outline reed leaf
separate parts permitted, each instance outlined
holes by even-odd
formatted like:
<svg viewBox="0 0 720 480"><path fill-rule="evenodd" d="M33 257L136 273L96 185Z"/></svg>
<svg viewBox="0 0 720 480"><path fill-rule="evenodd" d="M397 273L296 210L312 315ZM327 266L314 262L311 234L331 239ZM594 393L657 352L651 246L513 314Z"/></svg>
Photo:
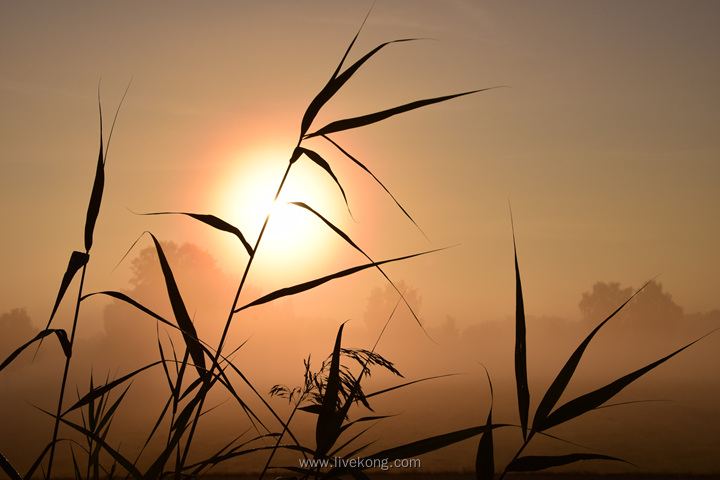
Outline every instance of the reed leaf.
<svg viewBox="0 0 720 480"><path fill-rule="evenodd" d="M127 303L152 317L166 325L173 328L178 328L178 327L138 302L134 300L124 293L113 291L101 291L84 295L81 299L81 301L86 299L95 295L104 295L112 297Z"/></svg>
<svg viewBox="0 0 720 480"><path fill-rule="evenodd" d="M350 210L348 202L344 189L337 178L333 172L328 162L321 157L318 153L311 150L300 147L298 147L300 153L305 155L309 158L316 164L322 168L333 180L336 184L340 190L347 208L349 212Z"/></svg>
<svg viewBox="0 0 720 480"><path fill-rule="evenodd" d="M471 438L496 428L510 426L507 424L494 424L473 427L431 437L396 447L392 447L372 455L367 459L385 459L392 460L416 457L448 446Z"/></svg>
<svg viewBox="0 0 720 480"><path fill-rule="evenodd" d="M332 280L345 277L373 267L416 257L443 250L445 248L440 248L409 255L361 265L357 266L306 282L274 291L258 299L235 310L234 313L237 313L248 308L270 302L284 297L298 294L317 287Z"/></svg>
<svg viewBox="0 0 720 480"><path fill-rule="evenodd" d="M312 213L324 223L347 243L372 262L372 258L363 251L349 236L318 212L303 202L289 202L288 204L294 205L304 209ZM406 306L407 306L413 317L424 332L425 330L423 326L414 310L407 301L404 295L395 284L378 265L377 269L390 284L400 296Z"/></svg>
<svg viewBox="0 0 720 480"><path fill-rule="evenodd" d="M238 228L227 222L213 215L205 214L199 214L184 212L154 212L152 213L142 213L138 215L186 215L210 226L218 230L233 234L238 238L243 245L249 256L253 256L254 252L252 247Z"/></svg>
<svg viewBox="0 0 720 480"><path fill-rule="evenodd" d="M337 439L344 416L340 416L337 410L338 399L341 387L340 370L340 361L342 334L345 323L339 327L335 344L332 354L330 367L325 388L322 397L322 405L316 423L316 449L315 456L320 458L325 456Z"/></svg>
<svg viewBox="0 0 720 480"><path fill-rule="evenodd" d="M306 139L370 125L381 121L393 116L426 106L450 100L459 97L488 90L495 87L489 87L455 94L416 101L374 113L346 119L335 121L310 134L304 135Z"/></svg>
<svg viewBox="0 0 720 480"><path fill-rule="evenodd" d="M166 257L160 244L153 234L149 233L152 239L156 248L164 277L167 291L178 326L182 332L187 348L194 362L196 368L200 377L204 378L206 373L204 353L201 345L197 337L197 333L188 313L181 295Z"/></svg>
<svg viewBox="0 0 720 480"><path fill-rule="evenodd" d="M111 382L101 386L93 388L73 405L70 407L62 414L63 416L72 411L89 404L95 400L102 397L113 389L142 372L151 368L159 364L164 364L163 359L144 366Z"/></svg>
<svg viewBox="0 0 720 480"><path fill-rule="evenodd" d="M508 466L506 470L509 471L522 472L537 471L553 467L565 465L585 460L608 460L619 461L629 463L622 459L606 455L589 453L577 453L554 456L525 456L514 459Z"/></svg>
<svg viewBox="0 0 720 480"><path fill-rule="evenodd" d="M398 385L365 395L366 399L374 396L379 395L398 389L414 384L434 379L453 376L457 375L459 374L442 374L444 375L439 375L416 380L408 382Z"/></svg>
<svg viewBox="0 0 720 480"><path fill-rule="evenodd" d="M0 453L0 466L2 469L11 480L22 480L22 477L2 453Z"/></svg>
<svg viewBox="0 0 720 480"><path fill-rule="evenodd" d="M598 389L576 398L563 405L554 411L541 426L543 430L558 425L581 415L602 405L640 377L717 330L716 329L690 343L668 355L612 382Z"/></svg>
<svg viewBox="0 0 720 480"><path fill-rule="evenodd" d="M415 40L416 39L400 39L383 43L376 47L354 63L341 74L339 73L362 28L362 25L353 39L347 49L337 68L326 85L311 102L306 111L301 122L301 137L307 132L316 116L320 110L332 97L356 72L363 64L384 47L390 44Z"/></svg>
<svg viewBox="0 0 720 480"><path fill-rule="evenodd" d="M58 420L87 437L93 439L96 443L100 444L105 451L112 456L115 461L119 464L133 477L138 480L143 480L143 476L133 463L104 441L100 436L84 427L77 424L66 419L61 416L59 417L51 413L37 407L35 407L48 415L60 419Z"/></svg>
<svg viewBox="0 0 720 480"><path fill-rule="evenodd" d="M514 354L516 384L519 414L523 438L527 441L529 409L530 404L527 365L526 325L523 295L519 267L517 257L517 251L513 224L512 228L516 285L515 355ZM511 225L512 223L512 212L511 214Z"/></svg>
<svg viewBox="0 0 720 480"><path fill-rule="evenodd" d="M0 371L2 370L15 360L18 355L33 343L49 335L55 334L57 337L60 343L66 358L70 358L72 355L72 347L68 338L65 330L61 329L46 329L41 331L32 339L16 349L0 365Z"/></svg>
<svg viewBox="0 0 720 480"><path fill-rule="evenodd" d="M426 239L428 238L419 226L406 210L385 186L365 165L349 153L329 137L325 135L321 136L331 143L347 157L372 177L383 189L391 198L403 213L415 226Z"/></svg>
<svg viewBox="0 0 720 480"><path fill-rule="evenodd" d="M89 254L77 251L73 251L70 258L59 289L57 297L48 322L46 328L49 328L63 297L76 273L89 262Z"/></svg>
<svg viewBox="0 0 720 480"><path fill-rule="evenodd" d="M545 424L548 416L561 397L570 381L587 347L593 338L601 328L623 308L651 282L647 282L621 305L598 325L583 341L576 349L565 364L552 383L541 400L536 411L533 421L532 430L539 431L546 429Z"/></svg>
<svg viewBox="0 0 720 480"><path fill-rule="evenodd" d="M98 104L100 120L100 144L95 176L87 211L84 233L85 252L89 252L92 246L94 229L99 213L104 187L105 178L104 167L104 155L102 117L102 111L98 91Z"/></svg>
<svg viewBox="0 0 720 480"><path fill-rule="evenodd" d="M494 451L493 430L491 429L482 433L478 444L478 448L476 456L475 471L477 480L493 480L495 468L494 459ZM490 389L491 402L486 422L486 426L491 426L494 401L494 396L492 383L487 369L485 369Z"/></svg>

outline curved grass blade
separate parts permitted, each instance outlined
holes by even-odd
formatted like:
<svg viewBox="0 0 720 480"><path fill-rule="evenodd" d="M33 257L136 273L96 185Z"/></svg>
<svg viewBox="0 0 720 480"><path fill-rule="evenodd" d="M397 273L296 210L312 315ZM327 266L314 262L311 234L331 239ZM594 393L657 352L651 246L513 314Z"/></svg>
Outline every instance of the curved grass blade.
<svg viewBox="0 0 720 480"><path fill-rule="evenodd" d="M252 247L238 228L223 220L213 215L205 214L199 214L184 212L154 212L152 213L141 213L138 215L186 215L206 224L218 230L230 233L236 236L241 241L249 256L253 256L254 252Z"/></svg>
<svg viewBox="0 0 720 480"><path fill-rule="evenodd" d="M332 354L330 367L324 392L323 392L321 408L319 412L316 424L316 449L315 456L321 458L325 456L335 442L340 432L340 427L344 417L340 416L337 408L340 389L340 356L342 336L343 329L345 324L343 323L339 328L336 338L335 345Z"/></svg>
<svg viewBox="0 0 720 480"><path fill-rule="evenodd" d="M311 102L303 117L301 124L301 138L306 133L320 109L326 104L329 100L370 57L389 44L413 40L414 39L404 39L387 42L380 45L368 53L338 76L341 68L359 35L367 19L367 15L358 31L345 52L337 68L326 85Z"/></svg>
<svg viewBox="0 0 720 480"><path fill-rule="evenodd" d="M12 480L22 480L22 477L2 453L0 453L0 466L2 469L8 476Z"/></svg>
<svg viewBox="0 0 720 480"><path fill-rule="evenodd" d="M102 111L98 88L98 104L100 120L100 144L95 176L86 216L84 235L84 241L86 252L89 252L92 246L94 229L98 216L104 188L104 179L105 181L104 166L105 162L104 157L102 118Z"/></svg>
<svg viewBox="0 0 720 480"><path fill-rule="evenodd" d="M152 233L149 233L155 245L166 285L166 288L178 326L181 330L188 350L191 356L200 377L204 378L206 373L204 353L201 345L198 339L195 328L191 320L181 296L173 274L166 257L159 242Z"/></svg>
<svg viewBox="0 0 720 480"><path fill-rule="evenodd" d="M630 384L646 373L698 342L718 329L716 329L707 334L664 357L616 380L603 387L576 398L568 402L560 407L548 416L547 420L543 423L542 428L547 429L565 422L581 415L600 406L613 397Z"/></svg>
<svg viewBox="0 0 720 480"><path fill-rule="evenodd" d="M423 454L438 450L445 447L471 438L496 428L510 426L509 424L495 424L478 426L456 431L431 437L381 451L366 458L369 459L385 459L392 460L416 457Z"/></svg>
<svg viewBox="0 0 720 480"><path fill-rule="evenodd" d="M72 411L82 407L105 395L114 388L142 372L159 364L163 364L165 360L160 360L144 366L124 376L104 385L93 388L73 405L66 410L62 415L63 416Z"/></svg>
<svg viewBox="0 0 720 480"><path fill-rule="evenodd" d="M98 88L98 104L100 123L100 143L98 159L96 167L96 172L87 211L84 234L85 251L89 253L92 246L94 229L99 213L104 188L105 178L105 174L104 169L107 157L108 151L116 121L121 107L130 86L129 83L119 104L115 114L108 139L107 146L103 152L103 126L99 87Z"/></svg>
<svg viewBox="0 0 720 480"><path fill-rule="evenodd" d="M303 283L277 290L258 299L235 310L234 313L237 313L248 308L270 302L277 299L287 296L295 295L319 286L332 280L351 275L366 269L393 262L404 260L440 251L445 249L441 248L405 256L366 264L357 266Z"/></svg>
<svg viewBox="0 0 720 480"><path fill-rule="evenodd" d="M494 459L494 453L493 430L491 429L482 433L478 444L478 448L476 456L475 471L477 480L493 480L495 468ZM488 415L486 422L486 426L492 426L492 416L494 400L493 386L487 369L483 366L488 379L490 389L491 403Z"/></svg>
<svg viewBox="0 0 720 480"><path fill-rule="evenodd" d="M442 374L444 375L439 375L416 380L405 383L391 387L375 392L365 395L366 399L374 396L382 394L414 384L434 379L453 376L454 376L459 374Z"/></svg>
<svg viewBox="0 0 720 480"><path fill-rule="evenodd" d="M112 297L127 303L154 318L164 324L173 328L178 328L178 327L131 298L124 293L113 291L101 291L84 295L81 299L81 301L95 295L104 295Z"/></svg>
<svg viewBox="0 0 720 480"><path fill-rule="evenodd" d="M610 460L630 463L622 459L606 455L586 453L571 454L554 456L528 456L518 457L507 466L507 471L524 472L537 471L553 467L565 465L585 460Z"/></svg>
<svg viewBox="0 0 720 480"><path fill-rule="evenodd" d="M138 480L143 480L143 476L131 462L105 442L102 438L95 433L81 426L69 421L61 416L59 417L51 413L37 407L35 407L43 412L55 418L77 431L101 445L104 450L113 457L114 460L119 464L131 475Z"/></svg>
<svg viewBox="0 0 720 480"><path fill-rule="evenodd" d="M527 440L529 409L529 390L527 368L526 327L524 305L520 274L517 256L514 227L512 220L512 212L510 212L512 229L516 285L515 356L514 355L516 385L518 402L519 416L522 430L523 440Z"/></svg>
<svg viewBox="0 0 720 480"><path fill-rule="evenodd" d="M328 162L323 159L319 154L311 150L300 147L297 147L301 154L305 154L310 159L328 173L328 174L334 181L340 190L349 213L350 209L348 202L345 192L341 185L339 181L333 172Z"/></svg>
<svg viewBox="0 0 720 480"><path fill-rule="evenodd" d="M372 262L372 258L368 255L356 244L351 240L349 236L318 212L303 202L289 202L288 204L297 206L307 210L316 216L347 243ZM382 269L378 266L378 270L390 284L400 296L404 303L406 305L416 321L423 331L425 330L417 315L406 299L404 295Z"/></svg>
<svg viewBox="0 0 720 480"><path fill-rule="evenodd" d="M357 117L335 121L310 134L305 135L305 139L314 137L365 126L382 121L390 117L429 105L446 101L462 96L489 90L496 87L490 87L488 88L480 89L434 98L420 100L378 112Z"/></svg>
<svg viewBox="0 0 720 480"><path fill-rule="evenodd" d="M639 293L651 282L647 282L612 313L599 324L583 341L576 349L570 357L546 392L539 404L533 421L532 430L540 431L546 429L545 424L547 418L551 411L557 403L568 385L581 359L583 354L590 342L600 329L635 297Z"/></svg>
<svg viewBox="0 0 720 480"><path fill-rule="evenodd" d="M77 251L73 251L69 260L68 265L63 277L54 306L51 313L46 329L49 328L63 297L76 273L89 262L89 254Z"/></svg>
<svg viewBox="0 0 720 480"><path fill-rule="evenodd" d="M382 187L404 214L415 226L425 238L429 240L424 232L406 210L385 186L367 167L326 135L322 135L322 137L331 143L347 157L366 172Z"/></svg>
<svg viewBox="0 0 720 480"><path fill-rule="evenodd" d="M54 334L56 335L60 343L64 353L67 358L72 357L72 347L64 329L45 329L37 334L34 338L19 347L4 360L0 366L0 371L2 370L15 360L15 358L34 342L40 340L49 335Z"/></svg>

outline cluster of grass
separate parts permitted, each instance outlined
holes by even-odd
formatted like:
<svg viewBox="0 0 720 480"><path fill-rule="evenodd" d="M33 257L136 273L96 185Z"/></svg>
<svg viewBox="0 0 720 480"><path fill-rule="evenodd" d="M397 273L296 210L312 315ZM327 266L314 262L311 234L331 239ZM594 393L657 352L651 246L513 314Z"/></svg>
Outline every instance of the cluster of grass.
<svg viewBox="0 0 720 480"><path fill-rule="evenodd" d="M478 436L476 465L477 479L493 479L496 471L493 433L496 428L519 428L522 442L512 460L502 468L501 479L509 472L535 471L585 460L620 460L614 457L591 453L533 456L522 453L535 437L604 405L632 382L685 349L691 344L589 393L557 406L593 336L625 306L626 302L604 320L580 343L543 396L531 419L526 353L525 317L517 254L514 259L517 285L515 363L519 424L494 423L492 401L485 423L410 442L366 455L373 442L365 442L365 424L384 419L388 416L372 413L350 420L350 408L370 410L371 398L430 378L407 381L380 392L366 393L360 385L373 369L384 369L399 376L392 363L372 350L344 348L342 324L330 354L316 372L307 358L303 385L293 388L277 385L268 394L287 398L293 407L288 417L283 419L231 358L242 345L227 353L226 339L233 322L248 308L305 292L324 284L369 269L375 269L398 291L398 301L412 310L397 287L384 271L382 266L434 252L424 251L382 260L373 260L342 230L309 205L298 201L292 204L310 212L341 239L368 259L366 263L274 291L244 305L238 303L270 217L268 213L254 243L249 241L238 228L213 215L187 212L153 212L145 215L186 215L212 228L236 236L248 258L217 346L211 346L199 337L160 241L150 232L144 233L155 248L174 318L165 318L123 293L115 291L84 293L83 284L93 244L93 233L102 202L106 162L112 130L104 147L100 110L100 148L85 227L85 250L72 252L48 325L35 337L15 350L0 366L2 370L27 348L51 335L59 341L66 359L55 411L46 413L53 421L52 436L31 467L22 476L4 456L0 455L2 470L14 480L27 479L40 475L51 479L59 445L67 443L76 478L90 479L126 477L145 480L173 476L177 479L204 475L220 463L248 454L266 454L261 479L269 469L282 467L304 478L332 478L346 474L358 479L367 478L363 465L372 465L374 461L413 458ZM77 324L83 302L97 294L126 303L175 335L180 341L164 340L158 332L158 360L99 386L91 380L87 392L71 405L65 399ZM357 117L340 119L313 130L314 121L323 107L367 61L388 45L415 40L403 39L382 43L343 69L358 32L328 81L307 107L300 124L299 136L277 190L276 201L295 163L310 161L322 168L338 187L338 196L347 204L345 190L326 159L306 146L306 140L317 137L324 139L378 183L412 223L416 223L371 170L331 138L332 134L373 124L402 113L486 90L482 89L425 99ZM167 397L155 424L148 426L147 441L136 458L130 458L108 440L108 432L133 378L152 370L162 370L167 384ZM199 460L191 456L210 391L221 390L242 409L254 434L252 440L231 439L219 450ZM293 452L300 459L362 458L361 466L300 467L300 463L280 466L273 463L278 451ZM51 327L57 309L78 273L79 285L71 331ZM315 416L315 445L304 445L293 432L294 418L298 410ZM59 438L61 425L70 432L75 431L81 441ZM157 452L147 447L152 441L163 445ZM240 395L241 387L252 394L252 399ZM254 410L249 404L262 404L263 412Z"/></svg>

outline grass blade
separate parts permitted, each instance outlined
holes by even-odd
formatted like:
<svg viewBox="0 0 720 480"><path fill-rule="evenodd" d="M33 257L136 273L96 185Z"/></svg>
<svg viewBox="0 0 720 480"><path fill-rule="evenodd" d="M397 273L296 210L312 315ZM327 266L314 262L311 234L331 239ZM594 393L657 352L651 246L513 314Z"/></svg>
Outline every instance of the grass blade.
<svg viewBox="0 0 720 480"><path fill-rule="evenodd" d="M330 368L325 389L322 399L322 405L317 419L316 428L316 450L315 454L316 458L321 458L325 456L335 442L340 432L340 427L344 417L339 415L337 410L340 387L340 356L342 336L344 326L344 322L339 328L336 338L335 345L332 354Z"/></svg>
<svg viewBox="0 0 720 480"><path fill-rule="evenodd" d="M69 260L67 268L62 280L55 303L50 316L46 329L50 327L51 323L64 295L66 292L76 273L89 262L89 255L83 252L73 251Z"/></svg>
<svg viewBox="0 0 720 480"><path fill-rule="evenodd" d="M60 343L64 353L67 358L70 358L72 354L72 348L66 332L62 329L45 329L37 334L34 338L19 347L4 360L0 366L0 371L6 367L24 350L36 341L40 340L49 335L54 334L56 335Z"/></svg>
<svg viewBox="0 0 720 480"><path fill-rule="evenodd" d="M92 438L96 443L100 444L105 451L109 454L131 475L138 480L143 480L143 476L131 462L105 442L100 436L83 427L44 410L37 408L41 411L55 418L89 438Z"/></svg>
<svg viewBox="0 0 720 480"><path fill-rule="evenodd" d="M5 456L0 453L0 466L2 469L8 476L12 480L22 480L21 476L15 469Z"/></svg>
<svg viewBox="0 0 720 480"><path fill-rule="evenodd" d="M494 460L494 453L493 430L491 429L481 434L480 440L479 440L475 466L476 480L493 480L495 467ZM493 386L487 369L485 369L489 384L490 389L491 403L488 415L486 422L486 426L492 426L492 416L494 400Z"/></svg>
<svg viewBox="0 0 720 480"><path fill-rule="evenodd" d="M310 138L329 134L365 126L382 121L390 117L429 105L446 101L462 96L485 91L495 87L488 87L490 88L479 89L451 95L420 100L378 112L357 117L335 121L310 134L306 134L304 138Z"/></svg>
<svg viewBox="0 0 720 480"><path fill-rule="evenodd" d="M346 205L349 212L350 210L347 198L344 190L341 185L339 181L333 172L328 162L323 159L319 154L311 150L300 147L297 147L301 154L305 154L310 159L328 173L328 174L334 181L340 190Z"/></svg>
<svg viewBox="0 0 720 480"><path fill-rule="evenodd" d="M393 262L400 261L443 250L442 248L427 251L405 256L361 265L344 270L300 284L295 285L291 287L287 287L277 290L258 299L235 310L234 313L237 313L248 308L270 302L283 297L298 294L316 287L333 280L354 274L366 269Z"/></svg>
<svg viewBox="0 0 720 480"><path fill-rule="evenodd" d="M124 293L113 291L101 291L84 295L80 300L84 300L95 295L104 295L112 297L125 302L131 305L166 325L173 328L178 328L178 327L131 298Z"/></svg>
<svg viewBox="0 0 720 480"><path fill-rule="evenodd" d="M164 362L165 361L160 360L144 366L124 376L104 385L92 389L85 395L63 413L63 416L70 412L93 402L95 399L100 398L119 385L132 378L138 374L146 370Z"/></svg>
<svg viewBox="0 0 720 480"><path fill-rule="evenodd" d="M365 395L366 399L371 397L389 392L398 389L414 384L434 379L452 376L459 375L457 374L442 374L444 375L439 375L425 378L412 381L391 387L375 392Z"/></svg>
<svg viewBox="0 0 720 480"><path fill-rule="evenodd" d="M518 402L519 415L522 431L523 439L527 440L528 421L529 413L529 390L527 370L526 327L524 305L521 281L515 240L514 225L512 221L512 211L511 213L511 220L513 240L516 288L515 356L515 373Z"/></svg>
<svg viewBox="0 0 720 480"><path fill-rule="evenodd" d="M581 415L600 406L613 397L630 384L646 373L658 366L717 330L716 329L668 355L594 391L576 398L568 402L553 412L542 425L542 429L547 429L565 422Z"/></svg>
<svg viewBox="0 0 720 480"><path fill-rule="evenodd" d="M196 368L201 378L205 376L206 371L204 353L200 343L197 337L197 333L183 301L171 269L160 244L154 235L150 234L156 248L161 266L166 285L166 288L178 326L182 332L187 348L194 362Z"/></svg>
<svg viewBox="0 0 720 480"><path fill-rule="evenodd" d="M600 454L584 453L571 454L554 456L528 456L518 457L507 466L507 471L523 472L536 471L558 466L565 465L584 460L611 460L629 463L619 458Z"/></svg>
<svg viewBox="0 0 720 480"><path fill-rule="evenodd" d="M96 172L87 211L84 234L84 240L86 252L89 252L92 246L94 229L99 212L101 202L103 193L105 176L104 171L104 153L103 138L102 111L98 88L98 104L100 120L100 140L99 153L96 168Z"/></svg>
<svg viewBox="0 0 720 480"><path fill-rule="evenodd" d="M302 208L312 213L322 221L347 243L368 259L369 261L373 262L372 258L363 251L349 236L318 212L303 202L290 202L288 203ZM407 307L420 327L427 334L419 318L403 294L395 284L378 265L378 270L400 296L404 303Z"/></svg>
<svg viewBox="0 0 720 480"><path fill-rule="evenodd" d="M254 252L252 247L238 228L223 220L213 215L205 214L199 214L183 212L154 212L152 213L142 213L138 215L186 215L206 224L218 230L230 233L236 236L241 241L249 256L253 256Z"/></svg>
<svg viewBox="0 0 720 480"><path fill-rule="evenodd" d="M532 429L539 431L546 429L544 425L551 411L557 403L568 385L581 359L584 352L592 339L603 326L623 308L641 291L651 282L648 282L631 296L610 315L601 322L583 341L576 349L570 357L546 392L537 408L533 422Z"/></svg>
<svg viewBox="0 0 720 480"><path fill-rule="evenodd" d="M368 168L334 141L327 136L323 135L323 138L331 143L347 157L372 177L385 191L391 198L404 214L415 226L426 239L428 238L419 226L406 210L385 186Z"/></svg>

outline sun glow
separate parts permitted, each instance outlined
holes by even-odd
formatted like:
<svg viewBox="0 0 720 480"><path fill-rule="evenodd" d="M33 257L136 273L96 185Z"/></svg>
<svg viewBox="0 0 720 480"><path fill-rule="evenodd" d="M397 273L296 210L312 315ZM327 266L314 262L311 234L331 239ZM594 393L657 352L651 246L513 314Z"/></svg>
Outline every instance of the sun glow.
<svg viewBox="0 0 720 480"><path fill-rule="evenodd" d="M263 224L269 212L270 216L259 245L250 278L265 283L285 283L314 275L331 261L341 241L320 219L310 212L288 202L303 202L334 223L349 216L339 189L325 172L310 162L298 161L292 166L278 199L273 201L288 164L289 153L266 150L243 155L234 164L238 165L223 178L218 200L223 219L240 228L250 244L255 246Z"/></svg>

